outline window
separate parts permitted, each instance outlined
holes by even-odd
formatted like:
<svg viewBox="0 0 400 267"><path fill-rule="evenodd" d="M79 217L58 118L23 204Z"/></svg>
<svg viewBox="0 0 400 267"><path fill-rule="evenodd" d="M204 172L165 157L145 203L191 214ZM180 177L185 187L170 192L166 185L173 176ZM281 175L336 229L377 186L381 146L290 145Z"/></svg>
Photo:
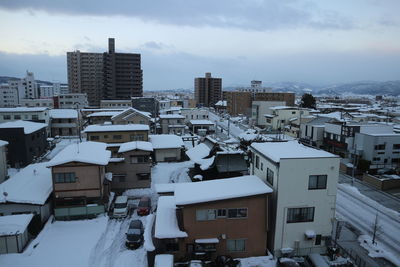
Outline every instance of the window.
<svg viewBox="0 0 400 267"><path fill-rule="evenodd" d="M373 161L380 161L381 160L380 157L375 157L374 156Z"/></svg>
<svg viewBox="0 0 400 267"><path fill-rule="evenodd" d="M119 140L122 139L122 135L113 135L113 139L115 140Z"/></svg>
<svg viewBox="0 0 400 267"><path fill-rule="evenodd" d="M287 223L307 222L312 222L314 219L314 212L315 208L313 207L308 207L306 208L289 208L288 211L287 219Z"/></svg>
<svg viewBox="0 0 400 267"><path fill-rule="evenodd" d="M235 239L233 240L227 240L227 247L228 251L233 252L244 252L246 248L246 240L244 239Z"/></svg>
<svg viewBox="0 0 400 267"><path fill-rule="evenodd" d="M256 168L259 169L259 157L260 156L256 155Z"/></svg>
<svg viewBox="0 0 400 267"><path fill-rule="evenodd" d="M227 210L225 209L218 209L217 212L217 217L220 218L225 218L227 215Z"/></svg>
<svg viewBox="0 0 400 267"><path fill-rule="evenodd" d="M150 173L137 173L137 176L139 180L149 180L150 178Z"/></svg>
<svg viewBox="0 0 400 267"><path fill-rule="evenodd" d="M247 216L247 208L236 208L232 209L228 209L228 218L246 218Z"/></svg>
<svg viewBox="0 0 400 267"><path fill-rule="evenodd" d="M16 120L20 120L21 119L21 115L14 115L14 119Z"/></svg>
<svg viewBox="0 0 400 267"><path fill-rule="evenodd" d="M321 235L316 235L315 244L316 245L321 245L321 241L322 237Z"/></svg>
<svg viewBox="0 0 400 267"><path fill-rule="evenodd" d="M6 120L11 120L11 115L3 115L3 119Z"/></svg>
<svg viewBox="0 0 400 267"><path fill-rule="evenodd" d="M55 173L54 179L55 181L55 183L74 183L76 180L75 173Z"/></svg>
<svg viewBox="0 0 400 267"><path fill-rule="evenodd" d="M272 186L273 186L274 174L274 173L271 169L267 168L267 182Z"/></svg>
<svg viewBox="0 0 400 267"><path fill-rule="evenodd" d="M385 144L381 144L379 145L375 145L375 150L385 150Z"/></svg>
<svg viewBox="0 0 400 267"><path fill-rule="evenodd" d="M393 149L400 149L400 144L393 144Z"/></svg>
<svg viewBox="0 0 400 267"><path fill-rule="evenodd" d="M142 141L144 140L144 136L143 134L140 134L136 135L130 135L130 140L133 141Z"/></svg>
<svg viewBox="0 0 400 267"><path fill-rule="evenodd" d="M99 136L90 136L90 140L92 141L97 140L99 140Z"/></svg>
<svg viewBox="0 0 400 267"><path fill-rule="evenodd" d="M262 161L260 167L261 171L263 171L263 164Z"/></svg>
<svg viewBox="0 0 400 267"><path fill-rule="evenodd" d="M134 164L135 163L147 163L149 160L149 156L131 156L130 159L130 163Z"/></svg>
<svg viewBox="0 0 400 267"><path fill-rule="evenodd" d="M309 183L308 188L309 190L320 189L326 189L327 183L327 175L310 175L309 178Z"/></svg>
<svg viewBox="0 0 400 267"><path fill-rule="evenodd" d="M104 135L104 136L102 137L106 139L110 137L108 135Z"/></svg>
<svg viewBox="0 0 400 267"><path fill-rule="evenodd" d="M203 210L196 210L196 220L199 221L215 220L216 218L216 210L214 209L208 209Z"/></svg>
<svg viewBox="0 0 400 267"><path fill-rule="evenodd" d="M38 115L32 115L32 120L39 120L39 119Z"/></svg>

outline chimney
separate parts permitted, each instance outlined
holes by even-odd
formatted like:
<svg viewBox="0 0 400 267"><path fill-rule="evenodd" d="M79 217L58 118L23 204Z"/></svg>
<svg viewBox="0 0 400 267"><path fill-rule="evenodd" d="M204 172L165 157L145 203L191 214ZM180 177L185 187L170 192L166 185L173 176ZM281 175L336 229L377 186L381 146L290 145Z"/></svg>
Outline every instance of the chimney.
<svg viewBox="0 0 400 267"><path fill-rule="evenodd" d="M109 38L108 41L108 45L109 53L112 54L110 53L115 53L115 39L113 38Z"/></svg>

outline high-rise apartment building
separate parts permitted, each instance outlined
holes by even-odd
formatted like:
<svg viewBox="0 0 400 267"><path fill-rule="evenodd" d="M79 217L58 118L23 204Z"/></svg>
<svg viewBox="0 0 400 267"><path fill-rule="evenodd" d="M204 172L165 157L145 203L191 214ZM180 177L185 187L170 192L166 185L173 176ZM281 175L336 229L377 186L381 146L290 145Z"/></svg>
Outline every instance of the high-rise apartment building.
<svg viewBox="0 0 400 267"><path fill-rule="evenodd" d="M22 99L33 99L38 98L39 94L38 90L38 86L35 80L33 72L31 72L27 71L25 77L21 79L14 80L10 80L8 83L11 90L16 90L18 95L18 103L20 103Z"/></svg>
<svg viewBox="0 0 400 267"><path fill-rule="evenodd" d="M213 78L210 73L206 73L204 77L195 78L195 98L198 105L208 107L212 106L222 98L222 78Z"/></svg>
<svg viewBox="0 0 400 267"><path fill-rule="evenodd" d="M100 100L105 99L130 99L130 97L135 97L142 96L143 92L142 79L141 58L140 54L126 53L115 53L115 42L114 38L109 38L109 47L108 52L102 53L83 53L79 51L71 52L67 52L68 78L69 87L71 93L87 93L89 105L94 106L100 106Z"/></svg>

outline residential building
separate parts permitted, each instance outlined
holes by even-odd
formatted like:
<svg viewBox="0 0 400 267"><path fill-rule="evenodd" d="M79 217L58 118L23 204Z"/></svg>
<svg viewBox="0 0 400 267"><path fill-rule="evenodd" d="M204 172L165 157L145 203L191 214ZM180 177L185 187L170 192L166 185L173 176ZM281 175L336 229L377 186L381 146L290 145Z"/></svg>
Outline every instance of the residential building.
<svg viewBox="0 0 400 267"><path fill-rule="evenodd" d="M49 111L50 115L50 132L52 137L59 136L79 136L79 131L80 124L79 126L78 112L73 109L54 109Z"/></svg>
<svg viewBox="0 0 400 267"><path fill-rule="evenodd" d="M49 113L49 108L47 107L18 107L14 108L0 108L0 123L2 122L6 122L18 120L30 121L35 122L39 122L49 124L50 120Z"/></svg>
<svg viewBox="0 0 400 267"><path fill-rule="evenodd" d="M159 100L159 106L161 110L165 110L170 108L171 107L171 103L170 100Z"/></svg>
<svg viewBox="0 0 400 267"><path fill-rule="evenodd" d="M7 83L2 83L4 84L0 84L0 107L14 107L18 106L19 102L18 95L18 90L14 88L11 88L9 84Z"/></svg>
<svg viewBox="0 0 400 267"><path fill-rule="evenodd" d="M190 120L188 124L189 129L192 133L199 134L209 134L215 132L215 124L212 122L208 120Z"/></svg>
<svg viewBox="0 0 400 267"><path fill-rule="evenodd" d="M52 108L54 107L54 103L53 99L50 98L46 99L38 98L36 99L21 99L19 105L23 107L43 107Z"/></svg>
<svg viewBox="0 0 400 267"><path fill-rule="evenodd" d="M111 120L112 124L116 124L120 125L127 124L141 124L150 125L151 122L151 118L149 113L147 112L143 112L133 108L127 108L127 109L111 117Z"/></svg>
<svg viewBox="0 0 400 267"><path fill-rule="evenodd" d="M199 107L200 106L209 107L213 107L222 97L222 78L215 78L211 76L211 73L206 73L204 77L195 78L194 82L195 94L195 99Z"/></svg>
<svg viewBox="0 0 400 267"><path fill-rule="evenodd" d="M35 80L33 72L31 72L27 71L25 77L21 79L12 80L8 81L10 89L14 89L17 90L18 94L18 102L19 104L22 99L32 99L39 98L39 95L38 86Z"/></svg>
<svg viewBox="0 0 400 267"><path fill-rule="evenodd" d="M266 119L264 115L266 114L270 114L272 112L269 108L276 106L280 106L285 105L285 101L252 101L252 116L251 114L252 123L257 126L263 126L265 127L267 123Z"/></svg>
<svg viewBox="0 0 400 267"><path fill-rule="evenodd" d="M107 143L123 143L133 141L148 141L149 125L138 124L116 125L110 125L106 124L104 125L91 125L85 128L84 132L87 134L87 140L100 142Z"/></svg>
<svg viewBox="0 0 400 267"><path fill-rule="evenodd" d="M130 141L132 142L123 143L119 148L117 158L112 158L106 168L107 172L111 172L113 177L111 184L111 191L122 192L128 189L139 188L146 188L150 187L151 181L151 168L152 164L151 155L153 151L152 143L143 141Z"/></svg>
<svg viewBox="0 0 400 267"><path fill-rule="evenodd" d="M8 142L6 141L0 140L0 184L8 178L8 174L7 159L7 148Z"/></svg>
<svg viewBox="0 0 400 267"><path fill-rule="evenodd" d="M308 116L309 114L309 110L307 109L300 108L296 107L282 106L275 106L269 108L271 113L267 114L263 114L266 119L266 128L273 130L283 130L285 126L289 125L291 120L301 119L301 117Z"/></svg>
<svg viewBox="0 0 400 267"><path fill-rule="evenodd" d="M270 207L270 225L271 233L268 240L268 248L277 258L290 250L296 255L306 255L312 253L324 253L327 245L324 241L329 241L332 234L332 228L335 217L336 194L339 171L339 157L330 153L305 146L296 141L252 143L250 150L252 154L250 169L251 174L256 175L274 189Z"/></svg>
<svg viewBox="0 0 400 267"><path fill-rule="evenodd" d="M61 94L57 96L53 97L54 104L54 108L69 109L82 109L88 106L88 98L86 93L69 93L67 94Z"/></svg>
<svg viewBox="0 0 400 267"><path fill-rule="evenodd" d="M101 100L100 103L100 108L127 108L132 107L132 103L131 99L127 99L129 100Z"/></svg>
<svg viewBox="0 0 400 267"><path fill-rule="evenodd" d="M186 126L184 123L185 116L180 115L176 114L163 114L159 115L159 121L161 128L161 133L164 134L172 134L183 135L185 131Z"/></svg>
<svg viewBox="0 0 400 267"><path fill-rule="evenodd" d="M69 90L68 85L59 83L58 82L56 83L51 84L53 85L44 84L40 84L39 87L39 92L40 98L52 98L55 96L62 94L68 94L69 92Z"/></svg>
<svg viewBox="0 0 400 267"><path fill-rule="evenodd" d="M300 125L300 141L305 144L320 148L323 146L324 139L325 123L329 122L332 118L322 117L318 117Z"/></svg>
<svg viewBox="0 0 400 267"><path fill-rule="evenodd" d="M251 115L252 105L252 93L250 92L232 91L223 91L223 99L227 101L227 111L230 115L235 116L239 115L240 114L244 115L249 116Z"/></svg>
<svg viewBox="0 0 400 267"><path fill-rule="evenodd" d="M132 107L138 110L150 113L153 118L155 118L158 116L159 112L159 103L157 99L152 97L133 97L132 100Z"/></svg>
<svg viewBox="0 0 400 267"><path fill-rule="evenodd" d="M208 120L209 118L209 110L204 108L183 108L181 109L180 110L180 115L184 116L185 118L184 120L185 124L189 122L191 120Z"/></svg>
<svg viewBox="0 0 400 267"><path fill-rule="evenodd" d="M88 124L90 125L99 124L103 124L107 122L111 122L111 118L116 115L120 114L123 111L106 111L106 109L101 109L105 111L94 112L87 115L86 117L88 120Z"/></svg>
<svg viewBox="0 0 400 267"><path fill-rule="evenodd" d="M107 207L109 193L109 189L107 177L105 170L105 166L109 163L111 152L106 149L106 144L95 142L82 142L84 143L71 144L58 153L46 166L51 167L54 199L54 215L57 220L65 220L96 217L99 214L103 213Z"/></svg>
<svg viewBox="0 0 400 267"><path fill-rule="evenodd" d="M258 92L254 94L254 101L272 101L285 102L285 104L283 105L290 106L294 106L295 102L295 94L293 93L272 92L271 92Z"/></svg>
<svg viewBox="0 0 400 267"><path fill-rule="evenodd" d="M156 162L164 162L181 161L182 157L182 153L184 153L184 144L182 139L180 136L174 135L161 134L159 135L150 135L149 138L152 144L153 148L153 156L154 154L153 160Z"/></svg>
<svg viewBox="0 0 400 267"><path fill-rule="evenodd" d="M24 249L27 245L31 239L30 233L28 231L28 227L32 221L33 215L31 214L17 214L19 215L0 216L0 254L22 253Z"/></svg>
<svg viewBox="0 0 400 267"><path fill-rule="evenodd" d="M37 234L47 221L52 213L51 196L53 189L52 183L51 170L45 166L47 166L47 162L43 163L30 164L26 167L21 169L7 180L0 184L0 190L3 192L0 196L0 218L4 215L12 215L16 214L29 213L33 214L32 226L33 234Z"/></svg>
<svg viewBox="0 0 400 267"><path fill-rule="evenodd" d="M266 255L267 247L267 238L270 230L268 225L269 215L268 207L269 199L272 189L255 176L244 176L233 178L191 183L178 183L174 185L174 196L160 196L158 204L154 235L160 244L157 252L174 254L175 259L201 257L205 260L212 260L218 255L230 255L235 258Z"/></svg>
<svg viewBox="0 0 400 267"><path fill-rule="evenodd" d="M354 151L349 151L350 153L355 154L364 160L370 162L369 173L372 173L378 169L385 168L390 168L395 169L400 167L400 134L396 134L392 132L383 133L369 132L359 133L355 132L354 145Z"/></svg>
<svg viewBox="0 0 400 267"><path fill-rule="evenodd" d="M9 142L7 157L8 163L13 167L22 167L32 163L37 158L41 156L46 152L47 146L47 131L46 133L47 124L20 120L18 121L13 121L2 123L0 123L0 139Z"/></svg>

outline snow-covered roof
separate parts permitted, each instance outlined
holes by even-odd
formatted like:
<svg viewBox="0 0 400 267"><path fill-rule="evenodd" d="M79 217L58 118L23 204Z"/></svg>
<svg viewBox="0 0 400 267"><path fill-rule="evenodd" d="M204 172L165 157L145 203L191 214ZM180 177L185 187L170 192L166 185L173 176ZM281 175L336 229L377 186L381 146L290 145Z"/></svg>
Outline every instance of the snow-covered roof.
<svg viewBox="0 0 400 267"><path fill-rule="evenodd" d="M0 147L5 146L9 144L7 141L1 140L0 141Z"/></svg>
<svg viewBox="0 0 400 267"><path fill-rule="evenodd" d="M50 109L47 107L17 107L13 108L0 108L0 112L40 112Z"/></svg>
<svg viewBox="0 0 400 267"><path fill-rule="evenodd" d="M156 193L160 194L161 193L173 193L175 189L175 183L160 183L158 184L154 184L154 188L156 192Z"/></svg>
<svg viewBox="0 0 400 267"><path fill-rule="evenodd" d="M244 176L232 178L206 181L193 183L178 183L175 187L175 201L176 205L184 205L200 203L211 201L215 201L236 198L258 195L262 194L271 193L272 189L265 184L261 179L256 176L252 176Z"/></svg>
<svg viewBox="0 0 400 267"><path fill-rule="evenodd" d="M160 239L171 238L183 238L188 236L186 232L184 232L179 229L176 214L176 209L175 200L173 196L161 196L158 200L157 213L156 217L155 230L155 237ZM187 183L190 184L192 183Z"/></svg>
<svg viewBox="0 0 400 267"><path fill-rule="evenodd" d="M72 109L53 109L49 111L50 117L50 118L57 119L67 119L74 118L74 119L78 118L78 114L76 110Z"/></svg>
<svg viewBox="0 0 400 267"><path fill-rule="evenodd" d="M31 221L33 217L33 214L17 214L19 215L0 216L0 236L5 236L10 235L21 234L24 232Z"/></svg>
<svg viewBox="0 0 400 267"><path fill-rule="evenodd" d="M119 153L123 153L129 151L134 150L153 151L153 148L152 143L144 141L130 141L132 142L127 142L120 145L120 147L118 151Z"/></svg>
<svg viewBox="0 0 400 267"><path fill-rule="evenodd" d="M173 258L174 258L172 254L159 254L155 256L155 260L154 267L173 267L174 265L174 263Z"/></svg>
<svg viewBox="0 0 400 267"><path fill-rule="evenodd" d="M43 128L47 127L47 124L28 121L16 120L18 121L12 121L8 122L0 123L0 128L23 128L25 134L30 134L39 130Z"/></svg>
<svg viewBox="0 0 400 267"><path fill-rule="evenodd" d="M49 167L60 165L71 162L79 162L97 165L107 165L110 159L111 155L111 151L106 150L108 144L97 142L93 142L84 142L76 144L72 144L68 146L58 153L47 165Z"/></svg>
<svg viewBox="0 0 400 267"><path fill-rule="evenodd" d="M219 100L218 103L217 101L215 105L218 106L227 106L227 101L225 100L221 101L223 100Z"/></svg>
<svg viewBox="0 0 400 267"><path fill-rule="evenodd" d="M301 144L296 141L289 141L285 142L274 142L256 143L252 143L251 147L253 148L266 157L274 161L274 162L278 162L282 159L287 159L310 158L326 158L339 157L335 155L325 151L324 150L320 150L305 146Z"/></svg>
<svg viewBox="0 0 400 267"><path fill-rule="evenodd" d="M202 143L186 151L186 155L193 161L195 162L208 156L211 150L206 144Z"/></svg>
<svg viewBox="0 0 400 267"><path fill-rule="evenodd" d="M22 169L7 180L0 184L0 192L6 192L7 197L3 194L0 195L0 203L12 202L15 203L26 203L30 204L43 205L46 201L50 195L53 189L51 170L45 167L47 163L39 163L35 164L32 164Z"/></svg>
<svg viewBox="0 0 400 267"><path fill-rule="evenodd" d="M160 114L159 117L161 119L183 119L186 117L178 114Z"/></svg>
<svg viewBox="0 0 400 267"><path fill-rule="evenodd" d="M193 125L214 125L214 123L209 120L190 120L190 123Z"/></svg>
<svg viewBox="0 0 400 267"><path fill-rule="evenodd" d="M182 138L176 135L173 135L163 134L161 135L149 135L150 141L153 145L153 149L162 149L175 148L179 148L184 147L184 144Z"/></svg>
<svg viewBox="0 0 400 267"><path fill-rule="evenodd" d="M105 132L124 131L149 131L149 127L148 125L140 124L128 124L124 125L91 125L85 128L84 132Z"/></svg>
<svg viewBox="0 0 400 267"><path fill-rule="evenodd" d="M115 115L117 115L121 113L121 111L102 111L98 112L95 112L88 115L86 116L89 117L111 117Z"/></svg>
<svg viewBox="0 0 400 267"><path fill-rule="evenodd" d="M127 117L128 117L132 114L134 114L136 113L141 115L149 119L151 119L151 113L147 112L144 112L131 107L127 109L120 112L118 112L118 114L113 115L111 119L113 119L117 117L117 116L124 115Z"/></svg>

